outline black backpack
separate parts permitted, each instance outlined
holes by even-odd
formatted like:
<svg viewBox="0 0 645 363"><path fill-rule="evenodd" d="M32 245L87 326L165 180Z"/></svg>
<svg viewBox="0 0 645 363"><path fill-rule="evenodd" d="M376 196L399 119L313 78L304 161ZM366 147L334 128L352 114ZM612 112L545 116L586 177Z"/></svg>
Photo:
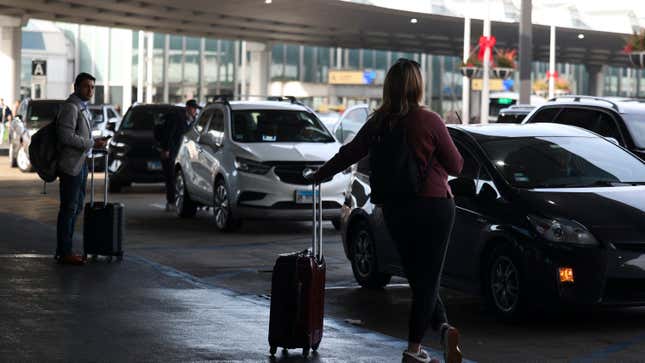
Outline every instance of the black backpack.
<svg viewBox="0 0 645 363"><path fill-rule="evenodd" d="M375 204L392 204L408 201L418 195L426 178L430 166L425 170L420 170L418 161L407 142L406 131L401 122L397 122L391 130L386 120L382 120L376 124L369 152L371 200Z"/></svg>
<svg viewBox="0 0 645 363"><path fill-rule="evenodd" d="M44 127L38 130L31 138L29 149L29 156L32 167L43 181L48 182L52 182L56 180L57 176L57 161L58 157L57 140L57 128L56 126L60 110L60 105L55 118L55 119Z"/></svg>

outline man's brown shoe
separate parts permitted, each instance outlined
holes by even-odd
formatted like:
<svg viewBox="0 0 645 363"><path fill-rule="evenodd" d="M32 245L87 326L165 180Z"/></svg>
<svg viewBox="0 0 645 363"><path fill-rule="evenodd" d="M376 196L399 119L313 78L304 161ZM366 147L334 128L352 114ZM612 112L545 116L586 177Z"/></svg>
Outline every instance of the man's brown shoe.
<svg viewBox="0 0 645 363"><path fill-rule="evenodd" d="M70 265L81 266L85 264L85 261L81 256L72 254L73 255L68 255L60 257L58 261L61 264Z"/></svg>
<svg viewBox="0 0 645 363"><path fill-rule="evenodd" d="M444 359L445 363L462 363L462 354L461 350L459 346L459 333L457 329L449 325L444 327L442 337L442 345L444 352Z"/></svg>

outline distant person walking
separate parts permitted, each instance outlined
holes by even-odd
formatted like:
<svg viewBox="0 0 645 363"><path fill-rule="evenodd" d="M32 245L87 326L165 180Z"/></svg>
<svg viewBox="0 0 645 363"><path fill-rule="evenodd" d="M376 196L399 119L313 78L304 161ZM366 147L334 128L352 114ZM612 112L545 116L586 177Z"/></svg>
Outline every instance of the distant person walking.
<svg viewBox="0 0 645 363"><path fill-rule="evenodd" d="M56 255L60 263L74 265L84 265L83 257L73 253L73 236L76 219L82 210L84 204L87 172L86 158L93 148L104 148L106 143L104 139L93 140L91 136L91 115L87 105L94 94L95 78L87 73L79 73L76 78L74 84L74 92L61 107L57 119L58 172L60 187L60 206L57 224L57 246Z"/></svg>
<svg viewBox="0 0 645 363"><path fill-rule="evenodd" d="M161 162L165 180L166 196L166 211L171 211L175 210L175 186L174 163L181 145L183 134L188 131L193 124L195 120L199 107L195 99L186 101L184 114L179 114L179 117L169 117L159 129L155 129L155 137L159 145Z"/></svg>
<svg viewBox="0 0 645 363"><path fill-rule="evenodd" d="M372 179L375 175L375 157L387 155L389 150L382 151L384 146L392 147L392 153L403 154L402 150L407 150L409 165L415 159L417 190L406 194L405 200L396 199L385 190L382 208L386 224L396 244L402 260L403 269L411 287L413 300L410 313L408 347L403 353L403 362L438 362L419 346L429 325L438 331L446 362L457 363L463 361L458 343L459 332L449 324L444 306L439 296L439 286L455 214L455 206L447 178L448 174L457 175L462 171L463 159L454 144L441 117L420 105L424 88L419 64L412 60L400 59L388 70L383 89L383 103L375 112L350 143L342 147L339 152L313 175L313 181L319 182L327 179L370 154L372 194L374 200L375 185L383 185L381 181ZM379 166L381 171L399 170L398 165ZM389 178L386 172L379 174L381 178ZM390 140L401 140L394 143Z"/></svg>
<svg viewBox="0 0 645 363"><path fill-rule="evenodd" d="M0 98L0 111L1 115L0 124L0 144L4 144L5 130L9 127L9 123L11 120L13 115L10 107L4 103L4 99Z"/></svg>

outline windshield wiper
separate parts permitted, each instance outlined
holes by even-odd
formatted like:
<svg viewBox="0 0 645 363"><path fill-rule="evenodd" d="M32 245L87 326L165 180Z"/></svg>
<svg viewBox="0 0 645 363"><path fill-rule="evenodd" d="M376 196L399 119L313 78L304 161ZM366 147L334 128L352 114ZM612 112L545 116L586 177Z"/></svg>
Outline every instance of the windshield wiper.
<svg viewBox="0 0 645 363"><path fill-rule="evenodd" d="M609 187L628 186L633 185L632 183L616 181L606 180L597 180L591 183L579 184L573 184L569 186L571 187Z"/></svg>

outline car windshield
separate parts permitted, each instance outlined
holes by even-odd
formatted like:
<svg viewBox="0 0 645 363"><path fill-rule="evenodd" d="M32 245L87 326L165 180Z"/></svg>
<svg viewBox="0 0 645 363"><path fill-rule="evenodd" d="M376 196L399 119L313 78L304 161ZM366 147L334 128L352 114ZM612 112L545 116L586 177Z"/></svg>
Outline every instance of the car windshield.
<svg viewBox="0 0 645 363"><path fill-rule="evenodd" d="M32 101L28 108L26 127L30 129L39 129L43 127L49 123L54 120L58 113L59 107L63 102L42 102Z"/></svg>
<svg viewBox="0 0 645 363"><path fill-rule="evenodd" d="M104 122L103 111L102 109L98 108L90 108L90 110L92 117L92 124L95 125Z"/></svg>
<svg viewBox="0 0 645 363"><path fill-rule="evenodd" d="M633 114L626 114L625 117L626 124L632 136L635 145L639 148L645 149L645 116L641 115Z"/></svg>
<svg viewBox="0 0 645 363"><path fill-rule="evenodd" d="M335 141L328 131L316 117L309 113L304 111L264 110L238 110L232 112L232 135L234 141L246 143L265 142L306 142L327 143Z"/></svg>
<svg viewBox="0 0 645 363"><path fill-rule="evenodd" d="M596 137L515 137L513 138L496 138L481 142L491 161L509 183L517 188L552 188L610 186L645 183L645 164L619 147L604 139Z"/></svg>
<svg viewBox="0 0 645 363"><path fill-rule="evenodd" d="M131 108L126 114L120 127L120 129L140 130L153 130L154 126L162 124L170 117L177 116L180 108L162 107L142 107L140 106Z"/></svg>

